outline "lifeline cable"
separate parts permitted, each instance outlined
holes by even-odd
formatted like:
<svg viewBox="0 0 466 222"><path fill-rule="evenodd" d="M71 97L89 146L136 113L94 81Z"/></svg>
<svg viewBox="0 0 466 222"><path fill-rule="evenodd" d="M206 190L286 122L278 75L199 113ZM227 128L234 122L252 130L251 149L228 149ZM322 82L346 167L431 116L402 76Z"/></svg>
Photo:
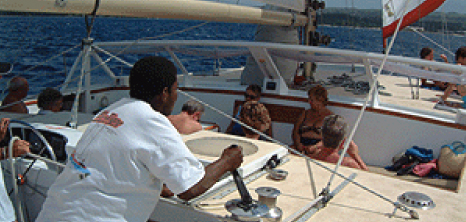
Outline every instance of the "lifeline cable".
<svg viewBox="0 0 466 222"><path fill-rule="evenodd" d="M353 180L341 174L311 158L299 152L285 144L277 140L272 138L265 134L255 129L232 117L220 110L208 104L185 92L177 88L177 91L186 96L198 102L222 115L227 118L256 133L275 143L276 143L285 148L289 151L297 155L302 157L311 162L332 173L344 179L374 195L390 203L401 210L410 214L411 215L414 210L411 210L407 207L403 206L396 202L395 202L384 196Z"/></svg>

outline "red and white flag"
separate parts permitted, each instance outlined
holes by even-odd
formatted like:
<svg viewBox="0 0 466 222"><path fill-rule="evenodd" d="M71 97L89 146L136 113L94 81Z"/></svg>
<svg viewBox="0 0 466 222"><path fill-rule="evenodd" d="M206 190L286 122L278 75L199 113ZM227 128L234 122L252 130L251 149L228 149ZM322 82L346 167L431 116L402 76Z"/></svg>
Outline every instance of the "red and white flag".
<svg viewBox="0 0 466 222"><path fill-rule="evenodd" d="M415 22L434 11L443 4L446 0L382 0L383 18L383 38L385 39L391 36L395 31L399 21L403 14L404 11L406 15L404 16L400 30L407 26Z"/></svg>

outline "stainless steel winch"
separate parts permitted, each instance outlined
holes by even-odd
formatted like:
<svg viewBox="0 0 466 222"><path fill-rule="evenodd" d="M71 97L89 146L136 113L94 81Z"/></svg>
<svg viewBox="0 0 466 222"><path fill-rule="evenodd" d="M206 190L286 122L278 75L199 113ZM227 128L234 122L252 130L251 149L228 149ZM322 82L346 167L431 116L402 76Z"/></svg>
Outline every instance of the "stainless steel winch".
<svg viewBox="0 0 466 222"><path fill-rule="evenodd" d="M241 199L234 199L229 201L225 204L225 208L232 214L232 219L237 221L258 222L280 222L282 218L282 210L276 206L277 198L280 194L280 191L274 188L268 187L262 187L255 189L259 197L259 201L253 200L246 188L237 170L231 172L241 197Z"/></svg>

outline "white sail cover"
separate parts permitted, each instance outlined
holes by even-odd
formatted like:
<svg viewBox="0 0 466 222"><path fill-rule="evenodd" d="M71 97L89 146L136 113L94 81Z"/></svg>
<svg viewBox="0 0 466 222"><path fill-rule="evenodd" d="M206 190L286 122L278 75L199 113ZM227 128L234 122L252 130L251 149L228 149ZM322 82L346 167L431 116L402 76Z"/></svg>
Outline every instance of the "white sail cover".
<svg viewBox="0 0 466 222"><path fill-rule="evenodd" d="M409 25L415 22L434 11L443 4L445 0L382 0L383 18L383 38L385 39L393 34L397 26L400 19L403 15L404 11L406 14L403 19L402 26L401 24L400 30Z"/></svg>

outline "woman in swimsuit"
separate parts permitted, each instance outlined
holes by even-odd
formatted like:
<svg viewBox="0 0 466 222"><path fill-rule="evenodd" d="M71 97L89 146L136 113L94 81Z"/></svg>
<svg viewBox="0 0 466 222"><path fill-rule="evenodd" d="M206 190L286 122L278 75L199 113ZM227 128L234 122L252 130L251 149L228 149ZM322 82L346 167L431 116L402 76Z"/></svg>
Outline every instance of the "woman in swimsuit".
<svg viewBox="0 0 466 222"><path fill-rule="evenodd" d="M308 101L311 106L311 108L304 111L297 120L294 125L292 136L296 149L301 152L305 152L305 148L316 144L322 140L321 128L325 117L334 114L326 107L328 102L328 95L327 91L323 86L318 85L308 90Z"/></svg>

